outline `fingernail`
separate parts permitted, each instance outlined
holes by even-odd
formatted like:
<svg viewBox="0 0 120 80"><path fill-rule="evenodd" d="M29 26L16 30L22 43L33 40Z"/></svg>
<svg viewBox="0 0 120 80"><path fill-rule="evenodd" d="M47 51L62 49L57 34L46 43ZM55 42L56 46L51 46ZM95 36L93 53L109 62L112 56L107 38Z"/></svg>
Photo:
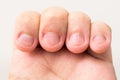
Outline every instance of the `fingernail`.
<svg viewBox="0 0 120 80"><path fill-rule="evenodd" d="M75 33L71 35L70 40L70 44L77 45L81 45L84 41L84 40L83 36L78 33Z"/></svg>
<svg viewBox="0 0 120 80"><path fill-rule="evenodd" d="M53 46L58 44L60 40L59 36L58 35L58 34L52 32L48 32L44 35L43 39L46 44L52 47Z"/></svg>
<svg viewBox="0 0 120 80"><path fill-rule="evenodd" d="M21 46L21 44L27 47L32 46L34 41L33 37L27 34L21 34L19 38L18 37L18 42Z"/></svg>
<svg viewBox="0 0 120 80"><path fill-rule="evenodd" d="M97 44L101 44L105 42L106 40L106 38L102 35L96 35L94 38L94 42Z"/></svg>

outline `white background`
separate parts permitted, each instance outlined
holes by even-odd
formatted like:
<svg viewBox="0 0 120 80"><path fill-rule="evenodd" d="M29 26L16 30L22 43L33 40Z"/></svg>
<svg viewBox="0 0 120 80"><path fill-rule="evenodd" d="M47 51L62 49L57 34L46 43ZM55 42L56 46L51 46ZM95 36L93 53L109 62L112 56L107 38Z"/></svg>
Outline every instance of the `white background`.
<svg viewBox="0 0 120 80"><path fill-rule="evenodd" d="M12 52L12 36L14 24L16 17L21 13L25 11L27 11L31 10L40 12L46 8L50 6L60 6L65 8L70 11L82 11L86 13L91 17L92 21L99 20L103 21L107 23L111 26L113 33L112 50L113 48L113 59L116 72L118 79L119 80L120 80L120 45L119 47L120 43L120 0L78 0L42 0L44 1L40 0L0 0L0 80L8 80L8 75L10 68L10 63Z"/></svg>

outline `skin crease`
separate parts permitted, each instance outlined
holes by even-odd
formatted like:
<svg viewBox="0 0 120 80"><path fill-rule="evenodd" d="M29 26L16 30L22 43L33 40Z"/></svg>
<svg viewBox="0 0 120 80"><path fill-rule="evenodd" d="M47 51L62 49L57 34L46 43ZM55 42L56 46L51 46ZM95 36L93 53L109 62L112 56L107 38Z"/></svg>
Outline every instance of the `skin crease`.
<svg viewBox="0 0 120 80"><path fill-rule="evenodd" d="M15 24L20 25L19 27L15 27L15 31L14 46L13 54L11 62L11 69L9 77L9 80L117 80L116 77L112 61L111 50L110 46L111 38L111 31L109 27L105 23L101 22L97 22L91 23L89 17L83 13L82 12L78 12L68 13L65 9L56 7L52 7L45 10L41 15L37 13L33 12L28 12L24 13L24 16L20 16ZM45 33L51 31L58 33L61 37L59 45L56 46L52 48L47 46L42 41L42 37L39 35L42 35L42 32ZM83 34L88 37L85 38L86 44L82 44L81 43L82 47L76 47L75 45L69 46L69 40L68 38L72 33L77 32L81 32L79 31L83 30ZM17 41L17 37L19 34L24 32L34 37L34 41L33 45L29 47L25 47L24 44L19 44ZM101 45L98 43L94 43L93 40L94 35L98 35L96 34L101 34L105 36L106 37L106 41ZM53 24L51 28L52 29L45 29L44 25L48 25L53 19L54 24L60 22L58 27L57 25L55 29ZM75 27L73 32L72 25L79 25L81 29L77 30L80 28L76 27ZM70 20L72 22L73 17L76 21L70 24ZM77 21L77 19L81 21L83 23L79 24ZM83 27L80 25L83 25L85 24L89 27ZM54 17L54 15L58 13L60 14ZM70 19L69 15L70 16L71 14L72 18ZM49 12L49 16L44 16L48 14ZM24 25L23 26L22 28L20 24ZM79 51L79 49L83 50L84 51ZM29 24L31 26L26 26ZM85 32L88 31L88 34ZM64 42L66 43L64 45L63 41ZM88 38L90 35L90 39ZM104 47L104 50L103 48L99 47ZM42 25L42 28L38 28L41 27ZM68 27L65 26L69 25L68 26Z"/></svg>
<svg viewBox="0 0 120 80"><path fill-rule="evenodd" d="M12 66L13 69L11 74L14 73L14 75L11 75L10 80L27 80L26 78L27 76L28 80L48 80L46 79L53 80L80 80L78 79L85 80L95 80L97 78L99 80L116 80L115 77L114 70L113 72L113 67L112 63L108 62L106 62L103 60L98 59L90 55L85 55L88 53L80 54L73 54L69 52L68 51L63 49L63 50L54 54L49 53L41 50L42 51L35 51L35 53L29 53L31 54L26 53L22 53L18 51L14 53L18 53L15 55L14 54L13 60L15 60L12 64L15 66ZM25 58L25 59L22 58L26 57Z"/></svg>

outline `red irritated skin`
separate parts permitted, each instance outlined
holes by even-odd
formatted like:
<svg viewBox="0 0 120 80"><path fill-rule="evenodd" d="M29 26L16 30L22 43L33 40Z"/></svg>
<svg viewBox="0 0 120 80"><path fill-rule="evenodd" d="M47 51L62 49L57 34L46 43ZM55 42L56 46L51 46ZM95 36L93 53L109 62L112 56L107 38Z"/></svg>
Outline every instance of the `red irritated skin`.
<svg viewBox="0 0 120 80"><path fill-rule="evenodd" d="M111 44L111 30L109 26L103 22L91 22L90 18L84 13L80 12L70 12L70 13L66 10L62 8L58 7L50 7L44 11L40 14L36 12L26 12L22 14L17 18L15 26L14 39L14 48L13 55L11 63L11 68L9 78L9 80L116 80L116 76L115 74L113 65L112 60L110 44Z"/></svg>

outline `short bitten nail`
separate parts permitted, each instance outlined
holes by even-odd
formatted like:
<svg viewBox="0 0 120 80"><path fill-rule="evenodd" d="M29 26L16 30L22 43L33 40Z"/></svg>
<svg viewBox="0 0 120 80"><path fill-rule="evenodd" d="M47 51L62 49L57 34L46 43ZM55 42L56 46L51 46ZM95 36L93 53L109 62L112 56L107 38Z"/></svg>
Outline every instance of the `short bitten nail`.
<svg viewBox="0 0 120 80"><path fill-rule="evenodd" d="M46 45L51 46L51 47L56 45L60 42L60 38L58 34L52 32L48 32L44 35L43 40L44 41Z"/></svg>
<svg viewBox="0 0 120 80"><path fill-rule="evenodd" d="M97 44L101 44L105 42L106 40L105 36L101 35L96 35L93 39L93 41Z"/></svg>
<svg viewBox="0 0 120 80"><path fill-rule="evenodd" d="M21 45L23 45L27 47L29 47L33 45L34 39L33 37L27 34L21 34L18 39L17 43Z"/></svg>
<svg viewBox="0 0 120 80"><path fill-rule="evenodd" d="M70 44L77 45L75 46L79 45L78 46L82 44L84 41L84 37L78 33L75 33L71 35L70 38L70 42L69 40Z"/></svg>

